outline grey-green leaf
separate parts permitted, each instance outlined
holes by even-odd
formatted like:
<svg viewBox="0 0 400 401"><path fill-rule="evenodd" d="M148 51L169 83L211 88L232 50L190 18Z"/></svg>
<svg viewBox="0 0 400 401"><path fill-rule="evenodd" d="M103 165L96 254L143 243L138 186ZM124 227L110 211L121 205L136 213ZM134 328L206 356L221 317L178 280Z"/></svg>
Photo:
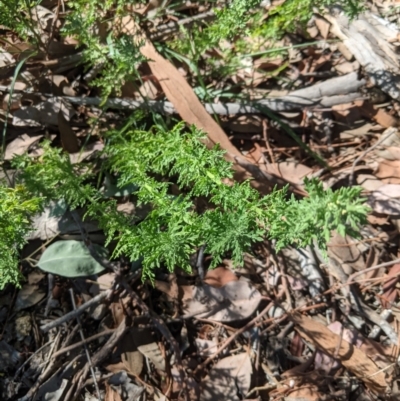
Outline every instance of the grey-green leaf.
<svg viewBox="0 0 400 401"><path fill-rule="evenodd" d="M38 266L46 272L66 277L79 277L97 274L104 270L104 267L92 257L86 245L82 241L68 240L56 242L49 246L42 255L39 261ZM100 257L107 257L107 250L100 246L94 244L94 248Z"/></svg>

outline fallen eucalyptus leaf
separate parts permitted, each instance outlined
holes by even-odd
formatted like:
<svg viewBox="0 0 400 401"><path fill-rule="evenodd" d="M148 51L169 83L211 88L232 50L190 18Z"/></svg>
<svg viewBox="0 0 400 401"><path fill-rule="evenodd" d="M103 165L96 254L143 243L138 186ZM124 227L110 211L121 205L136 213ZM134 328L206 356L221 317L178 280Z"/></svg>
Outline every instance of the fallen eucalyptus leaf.
<svg viewBox="0 0 400 401"><path fill-rule="evenodd" d="M68 240L56 242L49 246L42 255L39 261L38 266L43 270L47 272L66 277L82 277L97 274L104 270L104 267L93 258L85 244L82 241ZM98 245L92 244L99 256L106 257L107 253L106 249Z"/></svg>
<svg viewBox="0 0 400 401"><path fill-rule="evenodd" d="M238 401L242 398L239 398L238 393L242 395L242 397L248 392L251 382L252 366L248 353L243 353L231 356L222 359L210 370L209 375L205 377L201 385L201 392L200 401L212 401L216 400L223 401Z"/></svg>
<svg viewBox="0 0 400 401"><path fill-rule="evenodd" d="M257 308L261 299L261 295L257 289L253 287L251 283L241 278L239 281L232 281L220 288L216 288L206 284L192 288L192 292L189 297L190 299L186 307L186 311L185 316L193 316L210 319L222 322L230 322L242 320L251 316Z"/></svg>

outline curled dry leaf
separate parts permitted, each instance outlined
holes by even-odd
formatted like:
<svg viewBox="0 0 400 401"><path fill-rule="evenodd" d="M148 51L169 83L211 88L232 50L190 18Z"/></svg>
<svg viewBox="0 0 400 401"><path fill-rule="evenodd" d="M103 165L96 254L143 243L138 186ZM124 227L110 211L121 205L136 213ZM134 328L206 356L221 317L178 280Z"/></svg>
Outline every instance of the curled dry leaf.
<svg viewBox="0 0 400 401"><path fill-rule="evenodd" d="M251 382L252 366L248 353L241 353L241 354L230 356L219 361L211 370L208 375L203 381L201 387L201 392L200 401L239 401L240 399L237 393L244 395L248 392Z"/></svg>
<svg viewBox="0 0 400 401"><path fill-rule="evenodd" d="M304 316L299 313L295 313L289 317L296 324L296 329L302 337L311 342L321 350L331 357L335 357L352 373L363 382L371 390L379 394L384 394L386 390L387 386L385 379L385 373L379 369L373 361L362 351L333 332L327 327L308 317Z"/></svg>
<svg viewBox="0 0 400 401"><path fill-rule="evenodd" d="M251 283L243 279L236 281L232 281L220 288L216 288L206 284L194 288L192 294L186 308L186 316L194 316L224 322L230 322L242 320L251 316L257 308L261 299L261 295L258 290L253 287Z"/></svg>

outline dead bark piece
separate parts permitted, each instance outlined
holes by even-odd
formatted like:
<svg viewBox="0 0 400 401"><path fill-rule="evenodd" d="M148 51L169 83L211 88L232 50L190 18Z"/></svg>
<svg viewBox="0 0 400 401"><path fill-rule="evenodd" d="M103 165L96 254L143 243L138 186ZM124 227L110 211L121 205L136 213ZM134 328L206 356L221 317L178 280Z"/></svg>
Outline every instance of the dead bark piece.
<svg viewBox="0 0 400 401"><path fill-rule="evenodd" d="M400 74L399 61L393 45L388 42L398 35L399 31L388 33L383 19L378 19L369 12L365 12L352 21L344 13L328 14L323 16L332 24L330 31L343 41L344 44L364 69L369 76L372 82L394 99L400 100Z"/></svg>
<svg viewBox="0 0 400 401"><path fill-rule="evenodd" d="M311 100L315 101L327 97L350 94L358 91L365 83L365 79L359 79L357 71L349 74L329 79L306 88L301 89L294 91L283 97L289 102L291 101L295 103L300 102L306 102ZM263 104L265 101L261 101Z"/></svg>
<svg viewBox="0 0 400 401"><path fill-rule="evenodd" d="M289 317L296 325L296 329L301 336L314 344L328 355L337 359L352 373L361 380L362 380L369 389L379 394L385 393L387 386L384 372L379 370L375 363L370 360L365 353L339 336L331 331L325 326L308 317L302 315L298 313L295 313Z"/></svg>

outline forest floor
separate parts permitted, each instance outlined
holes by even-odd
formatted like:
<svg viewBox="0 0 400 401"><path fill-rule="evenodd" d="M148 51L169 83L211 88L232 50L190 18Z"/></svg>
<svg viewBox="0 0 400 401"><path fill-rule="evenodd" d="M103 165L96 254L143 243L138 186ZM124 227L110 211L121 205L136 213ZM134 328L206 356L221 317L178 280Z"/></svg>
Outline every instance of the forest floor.
<svg viewBox="0 0 400 401"><path fill-rule="evenodd" d="M291 401L400 399L399 379L400 181L400 57L396 49L400 44L400 24L397 4L389 1L368 3L366 10L351 21L340 11L314 15L306 26L272 43L253 33L205 50L197 58L178 43L185 30L213 21L214 15L210 2L178 2L131 6L139 24L131 17L122 18L120 29L127 35L142 35L141 52L149 61L137 61L137 78L124 83L120 92L109 90L106 103L94 82L103 69L102 63L88 68L82 51L73 37L60 35L70 1L47 0L30 10L42 45L39 49L6 26L0 26L0 123L4 140L2 163L5 179L13 176L9 161L16 155L41 156L44 138L68 153L72 163L95 159L104 146L104 131L120 128L139 109L156 123L185 122L203 129L212 143L219 143L235 163L236 179L252 178L252 185L264 194L287 185L296 196L305 196L304 179L315 177L332 190L359 185L371 211L358 239L332 233L326 257L314 245L303 249L287 248L276 254L273 241L258 242L246 256L244 266L235 267L228 255L216 269L207 270L211 255L195 249L192 274L160 268L153 283L140 280L140 266L133 266L122 285L115 286L115 271L88 278L55 277L35 267L41 253L55 240L82 240L81 227L68 215L54 215L54 204L34 219L34 227L22 252L20 268L25 278L20 289L10 285L0 292L0 400L92 401L177 400L225 401L252 400ZM132 197L111 185L107 189L122 211L136 208ZM93 243L104 245L106 237L94 222L85 222L84 228ZM267 15L274 2L260 9ZM98 34L108 40L100 25Z"/></svg>

